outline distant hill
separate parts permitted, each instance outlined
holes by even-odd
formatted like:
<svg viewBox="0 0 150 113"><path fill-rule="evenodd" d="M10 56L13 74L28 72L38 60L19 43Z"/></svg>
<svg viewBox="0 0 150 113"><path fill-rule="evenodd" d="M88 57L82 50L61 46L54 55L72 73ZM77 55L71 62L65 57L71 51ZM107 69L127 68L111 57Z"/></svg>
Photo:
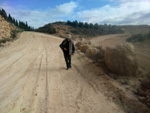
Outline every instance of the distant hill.
<svg viewBox="0 0 150 113"><path fill-rule="evenodd" d="M135 34L128 38L127 41L130 42L134 43L135 42L141 42L150 41L150 31L149 33L143 34Z"/></svg>
<svg viewBox="0 0 150 113"><path fill-rule="evenodd" d="M137 34L145 34L149 32L150 30L150 26L148 25L125 25L123 26L119 26L119 28L120 28L127 34L132 34L130 35Z"/></svg>
<svg viewBox="0 0 150 113"><path fill-rule="evenodd" d="M79 22L76 21L72 22L68 21L70 22L59 22L51 23L37 29L36 31L38 32L42 32L56 35L57 36L64 37L62 38L66 37L67 34L71 34L74 38L88 38L102 35L113 34L120 34L124 32L119 28L117 26L107 25L107 24L105 25L91 24Z"/></svg>
<svg viewBox="0 0 150 113"><path fill-rule="evenodd" d="M120 26L104 24L105 25L101 25L89 23L84 22L86 23L76 21L70 22L72 21L69 21L65 22L58 22L46 24L46 25L35 30L38 32L42 32L57 35L55 36L66 37L67 34L71 34L76 38L89 38L103 35L114 34L127 34L131 35L138 34L145 34L149 32L150 30L150 26L148 25L126 25Z"/></svg>

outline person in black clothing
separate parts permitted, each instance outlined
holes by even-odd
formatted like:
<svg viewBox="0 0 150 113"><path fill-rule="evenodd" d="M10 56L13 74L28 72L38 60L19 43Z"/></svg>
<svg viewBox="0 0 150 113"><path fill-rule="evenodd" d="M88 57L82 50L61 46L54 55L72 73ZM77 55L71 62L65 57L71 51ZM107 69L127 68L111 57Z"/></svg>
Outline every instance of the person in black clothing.
<svg viewBox="0 0 150 113"><path fill-rule="evenodd" d="M71 68L71 55L73 55L75 51L74 43L73 43L70 33L65 40L60 44L60 47L62 50L63 51L66 64L66 68L67 66L66 70L69 70L67 69Z"/></svg>

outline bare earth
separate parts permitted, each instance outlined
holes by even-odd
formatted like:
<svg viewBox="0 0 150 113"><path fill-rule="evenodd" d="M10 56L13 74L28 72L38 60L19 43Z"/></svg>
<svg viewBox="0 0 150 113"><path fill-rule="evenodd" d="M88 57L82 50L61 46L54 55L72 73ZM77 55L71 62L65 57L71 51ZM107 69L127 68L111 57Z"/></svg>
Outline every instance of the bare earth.
<svg viewBox="0 0 150 113"><path fill-rule="evenodd" d="M20 37L20 38L13 42L9 47L3 48L0 52L0 109L0 113L124 113L124 111L110 99L109 99L102 93L105 88L106 87L100 87L104 89L99 90L95 89L95 84L87 79L85 73L83 77L82 72L87 73L87 77L91 76L95 77L92 72L83 67L83 64L89 62L86 59L81 62L77 59L85 59L77 53L73 57L72 61L73 65L72 69L65 71L65 64L62 52L59 47L60 42L61 43L62 39L52 36L38 33L30 32L23 32ZM82 71L78 70L82 65ZM108 79L103 79L108 82ZM102 71L102 75L106 75L103 73ZM96 78L97 80L101 78Z"/></svg>
<svg viewBox="0 0 150 113"><path fill-rule="evenodd" d="M112 47L117 45L125 43L127 38L130 36L126 34L112 34L114 35L110 34L112 35L106 35L100 36L86 40L85 41L85 42L89 42L90 40L91 45L98 47L96 46L102 46L103 48L104 49L108 47Z"/></svg>
<svg viewBox="0 0 150 113"><path fill-rule="evenodd" d="M94 38L88 39L86 39L83 41L87 43L90 42L92 46L99 47L97 46L102 46L103 49L106 49L108 47L112 47L126 43L127 38L131 37L130 36L129 34L110 34L112 35L107 35L99 36ZM136 56L137 61L141 68L148 72L150 71L150 43L148 40L147 42L141 43L132 43L134 46L134 48Z"/></svg>

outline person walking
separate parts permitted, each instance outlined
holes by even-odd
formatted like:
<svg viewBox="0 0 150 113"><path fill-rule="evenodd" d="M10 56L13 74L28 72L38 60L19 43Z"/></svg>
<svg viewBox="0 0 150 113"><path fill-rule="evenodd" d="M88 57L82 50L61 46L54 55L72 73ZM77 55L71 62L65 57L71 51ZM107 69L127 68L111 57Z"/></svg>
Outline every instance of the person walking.
<svg viewBox="0 0 150 113"><path fill-rule="evenodd" d="M71 55L73 55L75 51L75 49L74 44L72 40L72 37L69 33L67 37L64 41L63 39L63 42L59 45L62 50L63 51L66 64L66 68L67 66L66 70L69 70L67 69L71 68Z"/></svg>

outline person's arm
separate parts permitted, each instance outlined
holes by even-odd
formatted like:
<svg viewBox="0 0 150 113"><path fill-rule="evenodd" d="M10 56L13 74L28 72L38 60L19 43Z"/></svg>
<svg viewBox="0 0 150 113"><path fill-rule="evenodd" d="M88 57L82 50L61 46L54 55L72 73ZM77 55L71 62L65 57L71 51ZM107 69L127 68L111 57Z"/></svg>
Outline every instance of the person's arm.
<svg viewBox="0 0 150 113"><path fill-rule="evenodd" d="M58 46L64 51L64 44L65 40Z"/></svg>
<svg viewBox="0 0 150 113"><path fill-rule="evenodd" d="M72 43L72 53L73 55L75 51L75 47L73 41Z"/></svg>

